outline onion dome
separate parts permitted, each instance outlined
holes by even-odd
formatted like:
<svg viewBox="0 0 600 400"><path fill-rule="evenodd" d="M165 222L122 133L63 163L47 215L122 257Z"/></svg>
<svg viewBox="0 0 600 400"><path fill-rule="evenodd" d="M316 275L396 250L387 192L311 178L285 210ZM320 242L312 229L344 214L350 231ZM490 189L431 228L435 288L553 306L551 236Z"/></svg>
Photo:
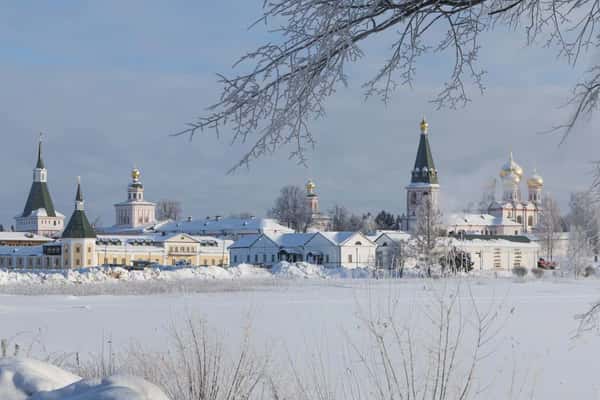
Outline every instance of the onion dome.
<svg viewBox="0 0 600 400"><path fill-rule="evenodd" d="M306 190L308 194L314 194L315 188L316 190L316 185L312 179L309 179L309 180L306 185Z"/></svg>
<svg viewBox="0 0 600 400"><path fill-rule="evenodd" d="M536 169L534 169L533 175L528 179L527 183L529 187L536 188L540 188L543 186L544 182L542 177L538 174Z"/></svg>
<svg viewBox="0 0 600 400"><path fill-rule="evenodd" d="M509 175L512 174L516 175L519 179L518 178L519 182L523 174L523 171L520 165L516 163L513 159L513 155L511 151L509 158L509 161L503 165L501 170L500 173L500 177L504 178Z"/></svg>

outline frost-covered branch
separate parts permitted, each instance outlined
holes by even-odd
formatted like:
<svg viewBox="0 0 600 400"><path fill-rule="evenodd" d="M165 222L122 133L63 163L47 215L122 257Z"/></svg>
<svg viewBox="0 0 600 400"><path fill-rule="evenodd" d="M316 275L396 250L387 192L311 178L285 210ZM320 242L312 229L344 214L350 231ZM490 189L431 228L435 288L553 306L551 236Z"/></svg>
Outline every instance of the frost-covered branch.
<svg viewBox="0 0 600 400"><path fill-rule="evenodd" d="M277 25L271 32L275 39L242 56L234 65L234 69L244 71L233 76L218 75L223 88L219 100L210 107L208 114L191 123L176 135L192 135L205 129L219 130L226 126L232 130L231 142L250 143L250 148L231 170L248 165L252 160L275 151L285 145L294 146L290 156L302 163L306 161L305 152L316 144L310 124L326 114L325 101L340 87L348 84L347 67L362 57L365 39L382 40L385 33L392 33L394 38L388 56L376 73L363 84L366 96L376 96L387 102L395 89L402 85L413 86L419 59L424 55L451 52L453 59L448 79L432 101L437 107L459 107L470 101L465 79L470 80L479 91L483 91L484 70L477 64L480 48L479 37L482 32L504 24L512 28L524 28L528 43L532 44L542 37L544 45L558 46L558 53L574 65L591 48L598 47L597 23L600 13L599 0L305 0L264 0L262 17L254 24ZM577 85L574 98L575 111L571 119L558 128L569 132L575 122L598 106L599 71L594 66L587 80Z"/></svg>

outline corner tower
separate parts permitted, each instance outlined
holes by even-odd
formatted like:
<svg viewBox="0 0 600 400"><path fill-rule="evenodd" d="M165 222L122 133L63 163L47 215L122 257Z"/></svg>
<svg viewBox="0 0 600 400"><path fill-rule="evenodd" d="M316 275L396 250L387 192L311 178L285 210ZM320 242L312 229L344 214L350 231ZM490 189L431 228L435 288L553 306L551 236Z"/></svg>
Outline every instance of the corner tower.
<svg viewBox="0 0 600 400"><path fill-rule="evenodd" d="M51 237L58 237L64 226L64 215L56 211L47 185L48 173L42 155L42 138L40 133L37 152L37 162L33 172L33 181L30 190L23 212L15 218L17 232L29 232L40 235Z"/></svg>
<svg viewBox="0 0 600 400"><path fill-rule="evenodd" d="M406 188L407 195L406 198L406 216L404 228L411 232L415 230L417 223L417 212L419 208L426 201L430 201L433 208L439 209L439 193L440 187L438 179L438 172L435 166L429 142L429 137L428 132L429 126L427 122L423 119L420 124L420 128L421 132L414 167L411 174L411 182Z"/></svg>
<svg viewBox="0 0 600 400"><path fill-rule="evenodd" d="M63 253L63 268L79 268L97 266L96 247L96 233L90 223L85 212L84 202L81 187L80 178L78 180L74 211L62 235Z"/></svg>

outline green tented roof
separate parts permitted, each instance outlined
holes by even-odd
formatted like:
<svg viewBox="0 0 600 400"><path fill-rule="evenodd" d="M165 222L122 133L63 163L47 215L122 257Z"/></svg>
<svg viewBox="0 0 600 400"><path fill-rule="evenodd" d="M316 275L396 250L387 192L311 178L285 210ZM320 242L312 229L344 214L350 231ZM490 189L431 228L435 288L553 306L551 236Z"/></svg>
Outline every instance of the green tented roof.
<svg viewBox="0 0 600 400"><path fill-rule="evenodd" d="M421 183L438 184L438 175L434 163L431 150L428 139L428 135L425 133L421 133L417 153L411 180L412 183Z"/></svg>
<svg viewBox="0 0 600 400"><path fill-rule="evenodd" d="M96 238L96 233L83 210L75 210L72 215L65 229L62 234L62 238Z"/></svg>
<svg viewBox="0 0 600 400"><path fill-rule="evenodd" d="M22 216L25 217L29 216L33 211L40 209L45 209L48 216L52 217L56 217L56 213L46 182L33 182L30 191Z"/></svg>

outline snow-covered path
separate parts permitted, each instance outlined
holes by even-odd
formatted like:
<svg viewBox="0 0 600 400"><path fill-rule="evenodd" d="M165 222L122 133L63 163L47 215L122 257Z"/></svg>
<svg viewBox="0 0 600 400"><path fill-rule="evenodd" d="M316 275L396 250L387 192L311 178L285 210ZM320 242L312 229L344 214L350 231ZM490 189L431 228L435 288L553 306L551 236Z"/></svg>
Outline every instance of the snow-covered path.
<svg viewBox="0 0 600 400"><path fill-rule="evenodd" d="M225 343L235 348L249 322L252 326L252 336L258 349L269 349L276 361L284 363L290 358L300 364L309 362L313 352L324 352L332 372L343 369L344 335L359 337L363 334L356 318L361 307L383 308L391 297L406 305L404 312L410 315L415 301L430 296L427 286L421 279L380 281L364 280L294 281L279 285L273 282L246 288L235 286L215 292L142 296L0 296L0 338L14 338L25 346L35 338L43 344L46 352L98 352L103 341L111 340L115 347L124 347L133 342L154 349L163 349L170 325L191 316L205 318L211 327L224 336ZM481 364L480 375L496 383L493 394L489 393L484 398L506 399L507 383L516 359L519 375L528 374L527 380L535 383L536 399L563 399L569 396L585 399L600 399L600 385L596 371L600 369L600 335L590 334L578 339L571 339L578 324L573 316L586 310L593 301L600 299L600 280L550 280L516 283L509 279L480 278L471 282L473 295L478 305L502 302L511 315L499 336L496 351Z"/></svg>

